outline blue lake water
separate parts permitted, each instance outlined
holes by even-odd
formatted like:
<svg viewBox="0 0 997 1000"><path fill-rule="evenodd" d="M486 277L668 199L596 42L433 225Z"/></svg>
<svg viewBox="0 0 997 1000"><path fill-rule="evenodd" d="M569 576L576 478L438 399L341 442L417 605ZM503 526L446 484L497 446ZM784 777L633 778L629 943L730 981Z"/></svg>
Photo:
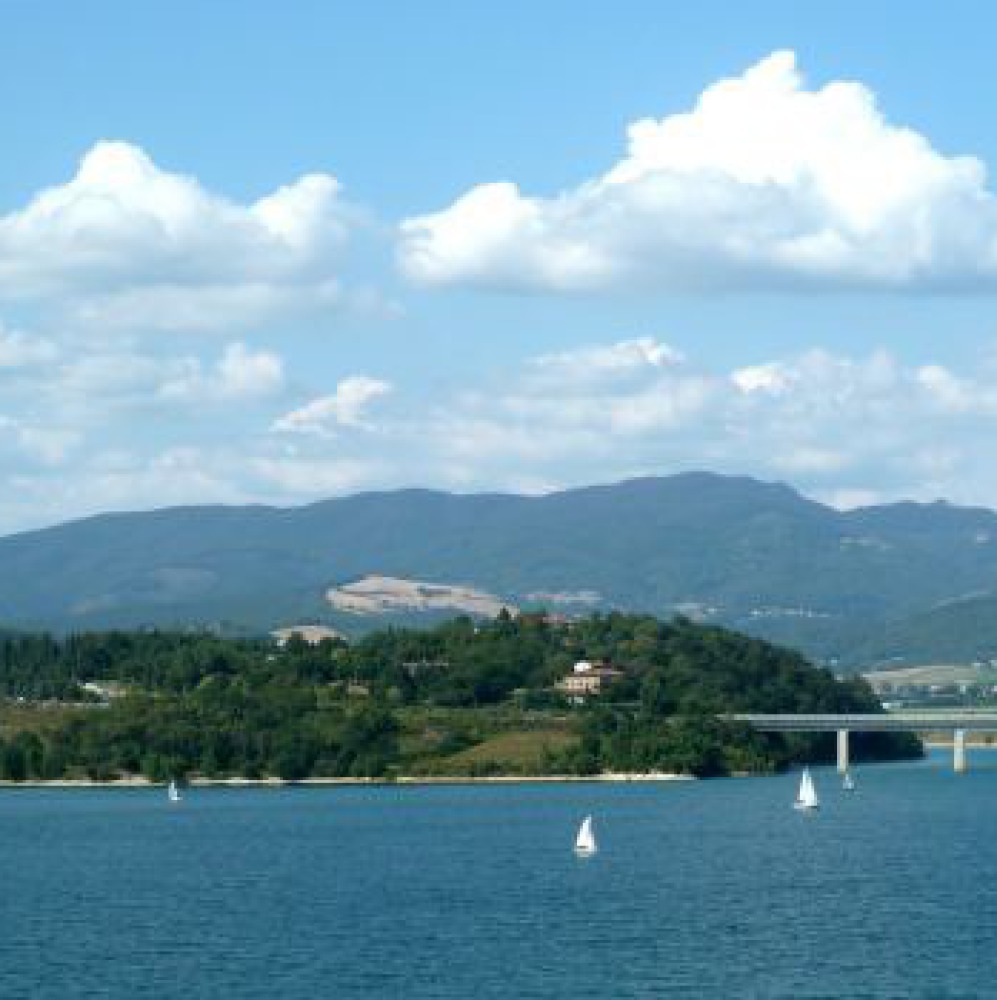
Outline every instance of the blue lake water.
<svg viewBox="0 0 997 1000"><path fill-rule="evenodd" d="M180 807L170 807L161 790L5 790L0 793L0 998L109 998L526 997L997 998L997 754L977 753L970 774L955 777L944 754L923 763L859 769L857 792L843 793L832 771L814 772L824 806L817 816L793 813L796 776L689 783L213 790L190 790ZM578 822L592 812L601 851L591 859L576 859L570 849Z"/></svg>

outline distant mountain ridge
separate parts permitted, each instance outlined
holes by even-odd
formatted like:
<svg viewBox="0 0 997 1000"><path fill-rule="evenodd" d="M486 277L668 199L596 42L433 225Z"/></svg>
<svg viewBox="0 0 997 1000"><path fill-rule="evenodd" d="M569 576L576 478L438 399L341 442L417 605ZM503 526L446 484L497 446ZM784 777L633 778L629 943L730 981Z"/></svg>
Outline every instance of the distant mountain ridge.
<svg viewBox="0 0 997 1000"><path fill-rule="evenodd" d="M929 617L928 633L982 619L978 605L997 593L997 512L949 505L900 503L842 512L806 498L786 485L705 473L688 473L531 496L500 494L459 495L420 489L358 494L295 508L203 506L101 515L0 539L0 626L71 630L148 625L218 625L259 632L293 620L324 621L347 630L379 624L333 609L323 597L330 590L372 575L474 589L526 608L539 603L529 595L549 595L548 605L577 594L585 608L617 608L669 615L679 611L799 646L814 655L852 663L877 655L876 636L891 637L880 653L915 660L930 643L917 623ZM976 602L973 615L938 613L965 600Z"/></svg>

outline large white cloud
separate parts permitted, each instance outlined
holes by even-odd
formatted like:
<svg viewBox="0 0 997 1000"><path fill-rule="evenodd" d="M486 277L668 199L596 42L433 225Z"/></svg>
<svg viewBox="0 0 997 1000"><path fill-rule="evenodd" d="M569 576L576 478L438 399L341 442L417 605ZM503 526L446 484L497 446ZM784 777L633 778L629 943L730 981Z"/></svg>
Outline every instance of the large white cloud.
<svg viewBox="0 0 997 1000"><path fill-rule="evenodd" d="M871 91L857 82L837 82L807 90L792 52L775 52L739 76L707 87L691 111L630 125L626 156L604 174L550 198L530 196L508 181L474 187L443 211L407 219L400 228L400 262L411 279L428 285L467 284L509 289L582 290L636 286L674 290L710 288L997 288L997 202L987 187L986 167L973 156L944 156L921 134L886 122Z"/></svg>
<svg viewBox="0 0 997 1000"><path fill-rule="evenodd" d="M161 169L139 147L123 142L99 142L83 157L76 175L67 183L42 191L22 209L0 217L0 299L57 302L73 317L95 324L156 329L222 327L235 323L248 323L295 306L334 303L340 293L336 264L357 215L343 200L338 182L328 174L310 174L250 204L240 204L206 190L196 179Z"/></svg>

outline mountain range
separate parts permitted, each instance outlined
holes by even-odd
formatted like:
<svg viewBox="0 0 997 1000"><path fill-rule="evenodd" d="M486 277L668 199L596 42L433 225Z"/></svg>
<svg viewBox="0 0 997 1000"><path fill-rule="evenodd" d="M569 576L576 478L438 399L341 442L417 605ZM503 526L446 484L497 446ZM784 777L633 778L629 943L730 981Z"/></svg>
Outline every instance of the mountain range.
<svg viewBox="0 0 997 1000"><path fill-rule="evenodd" d="M460 495L419 489L357 494L294 508L201 506L101 515L0 539L0 626L61 631L112 627L179 626L257 632L299 621L324 622L352 634L392 620L424 619L426 611L393 608L385 615L352 613L326 596L372 576L432 587L436 607L441 587L465 590L519 607L544 607L569 613L613 608L703 618L799 647L818 659L851 667L887 662L961 661L997 657L997 512L947 504L898 503L841 511L806 498L786 485L705 473L684 473L532 496L501 494Z"/></svg>

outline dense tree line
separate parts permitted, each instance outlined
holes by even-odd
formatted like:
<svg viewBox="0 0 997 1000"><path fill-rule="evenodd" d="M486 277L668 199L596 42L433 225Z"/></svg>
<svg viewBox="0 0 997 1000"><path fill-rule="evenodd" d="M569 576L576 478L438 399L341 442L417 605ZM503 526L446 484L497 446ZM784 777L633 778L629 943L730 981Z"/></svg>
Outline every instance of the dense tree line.
<svg viewBox="0 0 997 1000"><path fill-rule="evenodd" d="M103 705L37 714L32 722L8 720L0 730L0 777L15 779L83 774L98 778L140 773L157 780L194 773L210 776L379 776L423 768L432 756L438 771L466 735L453 731L433 740L405 727L420 706L457 713L507 704L569 720L579 739L569 748L548 758L551 771L674 770L703 774L772 770L798 759L819 759L833 752L824 738L763 736L722 720L723 714L750 711L878 711L878 703L862 679L839 680L795 654L760 641L680 619L665 623L648 616L603 614L566 624L551 624L543 615L503 616L485 624L462 617L429 630L388 629L351 643L331 639L314 646L294 637L283 648L267 640L229 640L206 634L152 631L95 633L58 639L47 636L10 636L0 639L0 693L25 702L92 702L98 695L83 685L118 686L127 693ZM621 680L582 707L569 705L553 685L581 658L608 662L622 670ZM916 741L882 734L856 744L859 755L887 757L917 752Z"/></svg>

